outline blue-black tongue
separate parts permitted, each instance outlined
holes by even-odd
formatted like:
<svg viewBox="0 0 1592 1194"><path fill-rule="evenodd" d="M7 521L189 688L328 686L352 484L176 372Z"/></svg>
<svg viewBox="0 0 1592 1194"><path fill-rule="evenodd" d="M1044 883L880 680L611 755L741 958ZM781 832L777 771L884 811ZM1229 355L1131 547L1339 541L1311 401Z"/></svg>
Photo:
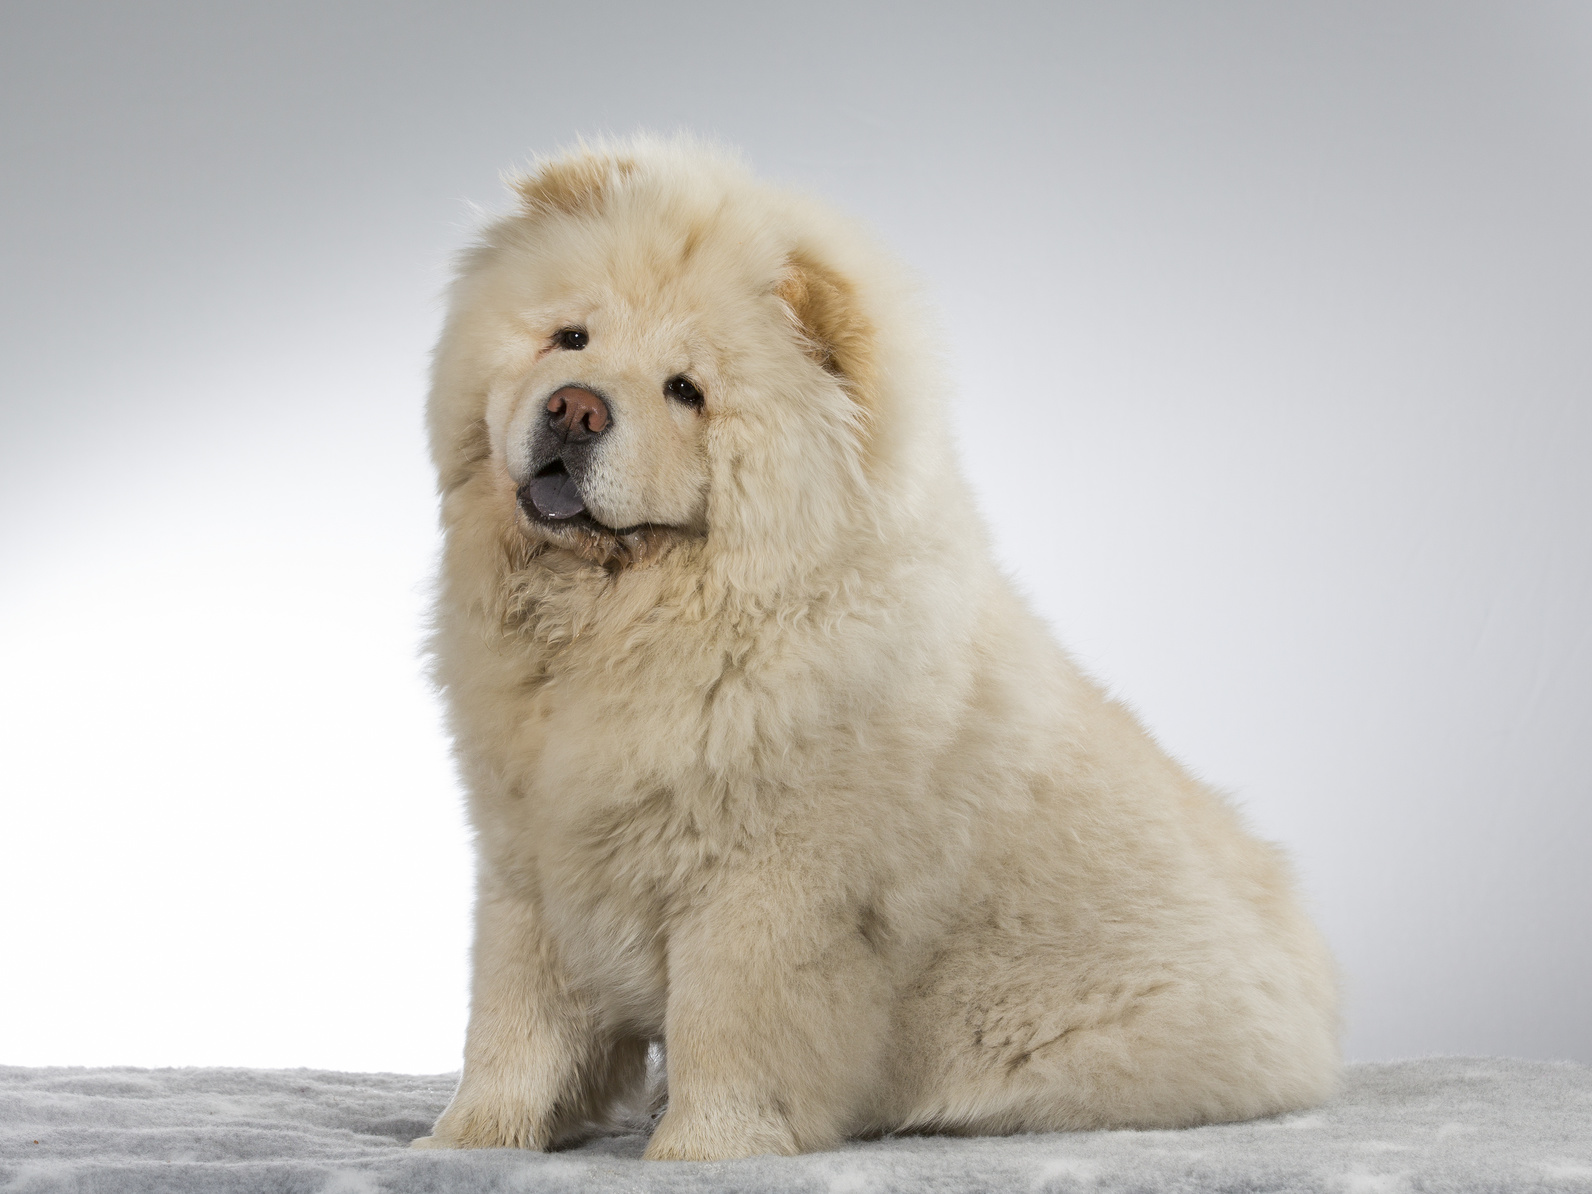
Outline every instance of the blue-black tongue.
<svg viewBox="0 0 1592 1194"><path fill-rule="evenodd" d="M558 520L571 518L585 511L584 503L574 478L563 470L533 478L528 487L529 497L537 512L546 518Z"/></svg>

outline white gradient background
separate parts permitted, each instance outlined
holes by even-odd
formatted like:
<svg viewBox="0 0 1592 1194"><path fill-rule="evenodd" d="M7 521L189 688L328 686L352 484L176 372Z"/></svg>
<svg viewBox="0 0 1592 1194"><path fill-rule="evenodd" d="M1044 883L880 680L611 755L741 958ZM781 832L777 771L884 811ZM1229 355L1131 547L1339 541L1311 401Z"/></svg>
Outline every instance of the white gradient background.
<svg viewBox="0 0 1592 1194"><path fill-rule="evenodd" d="M864 216L923 278L943 316L965 461L1007 567L1084 663L1134 705L1170 751L1239 799L1259 831L1288 845L1345 973L1348 1055L1362 1059L1449 1052L1592 1058L1592 11L1586 4L1184 4L1149 5L9 4L0 41L3 136L0 440L0 1061L27 1064L230 1064L436 1071L455 1067L463 1038L470 862L458 795L417 650L436 531L420 411L449 255L469 238L471 203L504 204L498 170L583 133L684 127L738 143L759 170Z"/></svg>

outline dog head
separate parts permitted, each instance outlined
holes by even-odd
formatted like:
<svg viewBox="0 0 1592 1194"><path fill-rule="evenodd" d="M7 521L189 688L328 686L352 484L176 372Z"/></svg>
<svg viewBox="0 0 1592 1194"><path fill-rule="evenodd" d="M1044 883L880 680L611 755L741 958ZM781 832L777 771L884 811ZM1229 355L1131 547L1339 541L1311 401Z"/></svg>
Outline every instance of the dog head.
<svg viewBox="0 0 1592 1194"><path fill-rule="evenodd" d="M438 358L431 410L433 446L446 491L465 488L530 542L612 568L657 558L678 544L692 543L747 585L791 574L829 552L861 521L878 521L895 417L885 383L891 338L873 315L892 276L845 223L813 206L759 185L732 159L690 143L640 141L581 150L548 162L516 182L520 210L493 225L464 262Z"/></svg>

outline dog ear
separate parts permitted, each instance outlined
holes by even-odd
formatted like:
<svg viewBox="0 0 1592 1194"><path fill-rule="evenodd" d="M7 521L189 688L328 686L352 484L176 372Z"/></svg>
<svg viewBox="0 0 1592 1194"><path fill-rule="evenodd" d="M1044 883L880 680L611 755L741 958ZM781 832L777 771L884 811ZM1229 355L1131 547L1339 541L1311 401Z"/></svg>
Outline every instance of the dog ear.
<svg viewBox="0 0 1592 1194"><path fill-rule="evenodd" d="M875 328L864 314L854 285L841 274L800 250L792 253L775 291L801 334L805 351L817 364L846 384L847 389L865 411L871 408L877 377Z"/></svg>
<svg viewBox="0 0 1592 1194"><path fill-rule="evenodd" d="M516 178L513 184L527 214L575 213L600 210L607 196L635 171L636 165L633 159L585 150L564 157L539 163L533 173Z"/></svg>

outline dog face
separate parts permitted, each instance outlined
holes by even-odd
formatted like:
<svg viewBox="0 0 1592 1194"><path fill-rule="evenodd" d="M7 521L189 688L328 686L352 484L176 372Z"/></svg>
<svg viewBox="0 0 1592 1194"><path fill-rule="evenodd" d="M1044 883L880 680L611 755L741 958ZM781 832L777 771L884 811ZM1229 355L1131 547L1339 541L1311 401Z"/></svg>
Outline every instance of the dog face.
<svg viewBox="0 0 1592 1194"><path fill-rule="evenodd" d="M527 533L560 545L581 545L656 531L695 535L705 532L709 476L703 440L708 390L717 390L713 347L696 328L696 312L641 307L633 297L609 292L551 305L531 316L540 340L529 370L500 389L489 406L488 424L516 493L516 502Z"/></svg>
<svg viewBox="0 0 1592 1194"><path fill-rule="evenodd" d="M769 221L767 196L734 197L753 185L729 165L730 178L701 179L654 163L639 172L621 158L592 153L561 159L520 183L523 211L488 230L487 240L465 264L438 364L437 394L479 395L474 411L433 400L433 443L444 466L478 425L487 443L474 456L501 478L498 500L527 540L617 567L654 557L667 545L690 540L721 556L743 554L765 572L783 559L788 570L835 541L846 518L865 508L865 465L872 425L873 332L844 273L805 250L790 221ZM448 376L456 364L478 376Z"/></svg>

